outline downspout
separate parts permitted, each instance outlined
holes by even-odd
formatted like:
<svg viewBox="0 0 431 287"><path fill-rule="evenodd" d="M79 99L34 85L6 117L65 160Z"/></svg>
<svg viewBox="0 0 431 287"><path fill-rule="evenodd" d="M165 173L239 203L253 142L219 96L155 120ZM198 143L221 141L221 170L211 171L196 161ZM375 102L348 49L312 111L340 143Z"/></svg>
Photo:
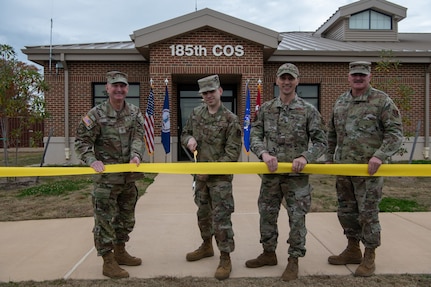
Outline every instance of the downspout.
<svg viewBox="0 0 431 287"><path fill-rule="evenodd" d="M429 158L430 148L430 143L429 139L430 135L430 77L431 65L429 65L425 75L425 143L423 153L424 158L427 159Z"/></svg>
<svg viewBox="0 0 431 287"><path fill-rule="evenodd" d="M65 59L65 54L61 52L61 62L63 66L64 72L64 120L65 146L64 150L65 154L65 159L68 160L70 159L70 154L69 139L70 141L69 132L69 74L66 60Z"/></svg>

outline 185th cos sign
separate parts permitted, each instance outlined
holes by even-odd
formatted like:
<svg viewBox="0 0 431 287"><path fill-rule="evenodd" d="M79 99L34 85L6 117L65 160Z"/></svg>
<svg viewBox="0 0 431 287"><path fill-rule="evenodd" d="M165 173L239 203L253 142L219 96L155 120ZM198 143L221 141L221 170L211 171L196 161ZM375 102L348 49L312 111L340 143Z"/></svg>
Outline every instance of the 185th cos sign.
<svg viewBox="0 0 431 287"><path fill-rule="evenodd" d="M207 56L207 48L201 45L193 45L171 45L170 47L172 56ZM219 57L220 56L225 56L229 57L234 56L240 57L244 55L244 49L242 45L235 45L237 46L229 45L224 46L216 44L211 48L212 55Z"/></svg>

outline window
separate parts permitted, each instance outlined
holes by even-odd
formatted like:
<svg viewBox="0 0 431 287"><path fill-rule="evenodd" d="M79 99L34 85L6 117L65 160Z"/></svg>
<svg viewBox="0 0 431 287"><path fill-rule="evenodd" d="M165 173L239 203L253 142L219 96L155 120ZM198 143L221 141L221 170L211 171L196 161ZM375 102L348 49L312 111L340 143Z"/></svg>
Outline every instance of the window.
<svg viewBox="0 0 431 287"><path fill-rule="evenodd" d="M313 84L299 84L297 87L296 91L299 97L303 98L303 99L312 104L319 110L319 85ZM278 86L274 84L274 97L278 96L279 94L279 88Z"/></svg>
<svg viewBox="0 0 431 287"><path fill-rule="evenodd" d="M93 106L97 105L101 103L107 99L108 97L105 87L106 83L94 83L93 86ZM138 107L139 107L139 100L140 102L139 93L139 84L137 84L129 83L129 89L128 94L126 98L126 101Z"/></svg>
<svg viewBox="0 0 431 287"><path fill-rule="evenodd" d="M349 20L349 28L352 29L378 30L392 30L392 20L390 16L371 10L367 10L362 12L352 15Z"/></svg>

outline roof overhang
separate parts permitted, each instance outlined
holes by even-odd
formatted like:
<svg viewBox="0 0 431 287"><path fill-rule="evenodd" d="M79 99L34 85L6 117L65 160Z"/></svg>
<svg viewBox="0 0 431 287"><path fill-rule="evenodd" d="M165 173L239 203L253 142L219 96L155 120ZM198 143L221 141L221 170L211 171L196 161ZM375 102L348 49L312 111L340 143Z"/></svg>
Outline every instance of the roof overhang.
<svg viewBox="0 0 431 287"><path fill-rule="evenodd" d="M314 62L318 63L339 62L346 62L346 58L349 61L358 61L363 60L377 62L382 60L382 51L305 51L276 51L268 60L268 62ZM425 51L421 52L416 52L412 51L408 52L398 51L392 51L392 55L401 63L431 63L431 58L429 52Z"/></svg>
<svg viewBox="0 0 431 287"><path fill-rule="evenodd" d="M36 63L42 65L47 61L51 60L56 61L134 61L145 61L145 59L134 47L131 41L125 42L116 42L100 43L80 44L64 45L42 46L27 46L21 51L28 56L28 60Z"/></svg>

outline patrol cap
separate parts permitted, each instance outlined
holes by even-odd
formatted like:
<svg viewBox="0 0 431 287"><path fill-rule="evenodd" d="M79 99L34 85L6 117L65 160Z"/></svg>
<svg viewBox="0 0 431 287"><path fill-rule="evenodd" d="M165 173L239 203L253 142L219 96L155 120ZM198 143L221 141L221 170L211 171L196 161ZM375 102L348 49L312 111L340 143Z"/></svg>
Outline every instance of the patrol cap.
<svg viewBox="0 0 431 287"><path fill-rule="evenodd" d="M357 62L353 62L349 63L349 74L362 74L369 75L371 72L371 63L366 61L355 61Z"/></svg>
<svg viewBox="0 0 431 287"><path fill-rule="evenodd" d="M217 75L212 75L198 80L199 88L199 93L207 92L208 91L212 91L218 89L220 86L219 76Z"/></svg>
<svg viewBox="0 0 431 287"><path fill-rule="evenodd" d="M106 74L107 79L107 83L111 84L118 83L123 83L127 85L128 85L128 81L127 79L128 75L122 72L116 71L111 71Z"/></svg>
<svg viewBox="0 0 431 287"><path fill-rule="evenodd" d="M276 75L279 77L286 73L289 74L295 78L298 78L299 76L299 71L297 67L294 64L290 63L285 63L279 67Z"/></svg>

